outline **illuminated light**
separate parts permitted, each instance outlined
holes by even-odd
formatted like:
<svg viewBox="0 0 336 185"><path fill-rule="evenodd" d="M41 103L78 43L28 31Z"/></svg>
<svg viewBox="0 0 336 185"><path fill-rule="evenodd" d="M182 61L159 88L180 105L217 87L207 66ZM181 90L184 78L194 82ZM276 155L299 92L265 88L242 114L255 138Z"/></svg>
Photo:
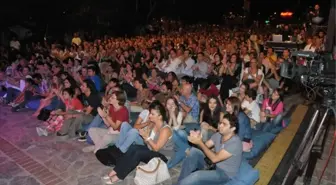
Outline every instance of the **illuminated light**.
<svg viewBox="0 0 336 185"><path fill-rule="evenodd" d="M294 12L281 12L280 16L286 18L292 17L293 13Z"/></svg>
<svg viewBox="0 0 336 185"><path fill-rule="evenodd" d="M274 16L275 15L278 13L274 12Z"/></svg>

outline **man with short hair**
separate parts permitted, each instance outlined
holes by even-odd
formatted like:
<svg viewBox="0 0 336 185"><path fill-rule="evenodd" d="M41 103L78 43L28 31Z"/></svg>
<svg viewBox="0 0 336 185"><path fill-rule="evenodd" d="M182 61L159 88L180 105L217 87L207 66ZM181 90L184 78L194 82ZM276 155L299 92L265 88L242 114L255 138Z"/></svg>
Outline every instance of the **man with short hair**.
<svg viewBox="0 0 336 185"><path fill-rule="evenodd" d="M191 148L187 155L187 156L183 163L178 183L180 185L224 184L237 175L242 161L242 155L243 149L240 138L236 133L238 132L238 119L235 115L226 114L218 125L218 133L214 134L206 143L203 143L200 131L191 131L189 138L188 136L188 141L196 145L201 149ZM211 170L206 170L206 163L210 163L215 165L215 169ZM205 158L209 159L210 162L206 162ZM211 149L214 148L214 151Z"/></svg>
<svg viewBox="0 0 336 185"><path fill-rule="evenodd" d="M186 84L182 86L181 91L181 96L179 96L175 95L175 97L183 111L185 111L187 114L186 119L185 117L184 123L198 123L199 119L199 102L196 96L192 93L192 89L193 89L191 84Z"/></svg>
<svg viewBox="0 0 336 185"><path fill-rule="evenodd" d="M97 108L100 106L101 102L101 98L100 96L95 89L94 84L91 80L87 79L85 80L84 80L80 87L81 90L84 95L84 105L85 107L83 112L78 112L74 111L70 114L63 115L65 120L60 130L57 134L57 136L60 136L66 138L70 137L74 137L76 132L80 129L82 124L89 124L97 114ZM85 131L85 133L79 137L85 137L87 133Z"/></svg>

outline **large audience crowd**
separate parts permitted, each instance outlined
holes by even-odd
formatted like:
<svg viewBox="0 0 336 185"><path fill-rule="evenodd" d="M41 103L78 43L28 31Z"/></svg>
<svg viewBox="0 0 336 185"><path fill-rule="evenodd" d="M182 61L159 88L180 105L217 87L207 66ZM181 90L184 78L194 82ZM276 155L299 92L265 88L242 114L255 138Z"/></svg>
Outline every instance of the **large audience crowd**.
<svg viewBox="0 0 336 185"><path fill-rule="evenodd" d="M184 161L178 183L183 184L217 184L226 182L236 176L245 154L253 150L252 131L269 132L276 128L284 128L288 124L282 119L284 108L283 98L293 84L280 76L280 66L283 61L292 62L290 50L286 49L281 53L274 52L273 48L266 48L265 43L271 39L271 34L247 32L243 30L230 30L217 27L203 27L193 31L168 33L164 35L155 35L127 38L113 38L109 37L97 38L92 42L84 40L75 32L71 45L50 44L46 42L30 44L28 48L29 55L24 56L17 51L22 50L19 40L12 40L9 49L1 47L1 58L7 58L15 52L15 58L4 65L0 73L0 94L2 103L11 107L13 113L31 108L35 111L31 116L45 121L35 129L41 137L50 135L64 139L78 137L78 141L91 143L82 152L93 152L99 161L108 166L114 166L113 170L103 178L108 185L122 180L142 162L146 163L157 157L166 163L169 169ZM304 30L299 28L292 31L291 38L307 44L302 49L315 52L323 50L324 35L323 31L313 36L307 35Z"/></svg>

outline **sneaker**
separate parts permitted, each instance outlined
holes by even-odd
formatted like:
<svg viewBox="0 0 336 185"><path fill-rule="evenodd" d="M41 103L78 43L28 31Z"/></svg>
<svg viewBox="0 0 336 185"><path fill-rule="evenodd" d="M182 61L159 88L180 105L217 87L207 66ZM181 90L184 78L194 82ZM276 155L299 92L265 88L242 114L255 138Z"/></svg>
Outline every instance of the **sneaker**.
<svg viewBox="0 0 336 185"><path fill-rule="evenodd" d="M47 130L39 127L36 127L37 134L40 136L48 136L48 134Z"/></svg>
<svg viewBox="0 0 336 185"><path fill-rule="evenodd" d="M67 134L62 134L58 132L56 134L57 138L62 139L60 140L65 140L69 139L69 135Z"/></svg>
<svg viewBox="0 0 336 185"><path fill-rule="evenodd" d="M79 132L79 136L78 141L83 142L87 141L86 140L87 132L85 131L81 131L83 132Z"/></svg>
<svg viewBox="0 0 336 185"><path fill-rule="evenodd" d="M81 150L85 153L94 152L95 148L95 146L93 145L85 147Z"/></svg>

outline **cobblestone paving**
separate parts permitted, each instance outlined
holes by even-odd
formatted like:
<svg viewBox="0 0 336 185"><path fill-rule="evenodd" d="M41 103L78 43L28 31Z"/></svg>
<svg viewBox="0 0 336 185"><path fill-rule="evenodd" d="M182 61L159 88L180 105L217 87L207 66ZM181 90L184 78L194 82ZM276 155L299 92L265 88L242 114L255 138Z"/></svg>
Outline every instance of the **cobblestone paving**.
<svg viewBox="0 0 336 185"><path fill-rule="evenodd" d="M100 178L107 174L112 168L102 165L96 158L93 153L84 153L80 150L87 145L76 140L60 141L56 138L52 136L44 137L38 137L35 127L42 122L30 117L31 112L11 113L8 107L0 106L0 185L90 185L100 185L105 184ZM119 182L118 185L130 185L134 184L133 178L136 172L132 172L123 182ZM173 180L180 174L177 168L169 171L173 179L161 184L172 184Z"/></svg>
<svg viewBox="0 0 336 185"><path fill-rule="evenodd" d="M100 178L112 169L101 164L92 153L84 153L80 150L87 145L75 140L60 141L53 137L39 137L34 129L42 123L30 117L33 112L11 113L8 107L0 106L0 185L99 185L104 184ZM324 177L323 185L328 185L335 184L335 153L329 165ZM317 168L312 185L315 185L317 177L320 174L329 149L331 144L331 140L329 137L325 152L321 161L317 164ZM168 185L176 181L180 170L180 166L169 171L173 178L162 184ZM135 173L133 172L122 182L117 185L130 185L134 184L133 180ZM293 97L286 100L285 105L290 105L297 103L297 97ZM296 184L301 185L303 180L298 179Z"/></svg>

